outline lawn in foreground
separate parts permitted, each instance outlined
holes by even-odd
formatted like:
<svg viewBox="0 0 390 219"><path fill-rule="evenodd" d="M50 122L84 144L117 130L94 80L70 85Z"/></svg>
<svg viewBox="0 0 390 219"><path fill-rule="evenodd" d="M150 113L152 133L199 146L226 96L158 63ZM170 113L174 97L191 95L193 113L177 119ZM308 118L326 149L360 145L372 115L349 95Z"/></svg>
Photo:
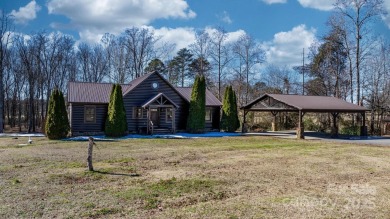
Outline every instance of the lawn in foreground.
<svg viewBox="0 0 390 219"><path fill-rule="evenodd" d="M94 152L94 167L97 172L86 172L87 142L49 141L45 138L35 138L33 145L17 146L28 139L0 138L0 218L29 218L33 217L56 218L228 218L339 218L386 218L390 213L390 148L347 144L330 143L319 141L304 141L263 137L231 137L227 138L183 139L133 139L114 142L98 142Z"/></svg>

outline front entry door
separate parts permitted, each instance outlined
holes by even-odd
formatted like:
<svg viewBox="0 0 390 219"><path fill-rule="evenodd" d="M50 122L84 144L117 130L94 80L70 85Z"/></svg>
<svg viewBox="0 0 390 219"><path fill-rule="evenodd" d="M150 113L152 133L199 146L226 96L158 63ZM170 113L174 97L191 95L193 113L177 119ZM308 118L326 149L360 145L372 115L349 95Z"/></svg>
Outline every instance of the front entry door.
<svg viewBox="0 0 390 219"><path fill-rule="evenodd" d="M159 108L154 108L150 109L151 116L150 119L153 123L154 127L159 127L160 123L160 117Z"/></svg>

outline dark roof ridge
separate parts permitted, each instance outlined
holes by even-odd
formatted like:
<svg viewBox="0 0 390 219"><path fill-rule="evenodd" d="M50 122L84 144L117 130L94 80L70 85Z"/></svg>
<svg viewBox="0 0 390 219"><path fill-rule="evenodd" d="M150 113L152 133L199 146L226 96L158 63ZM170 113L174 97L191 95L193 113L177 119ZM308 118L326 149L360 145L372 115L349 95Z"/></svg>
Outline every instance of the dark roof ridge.
<svg viewBox="0 0 390 219"><path fill-rule="evenodd" d="M117 83L109 82L91 82L75 81L70 81L67 83L77 83L92 84L112 84L110 85L114 84L118 84ZM125 86L133 86L130 84L120 84L122 87L122 85Z"/></svg>
<svg viewBox="0 0 390 219"><path fill-rule="evenodd" d="M266 93L264 94L271 95L281 95L288 96L286 95L295 96L310 97L331 97L339 99L342 99L337 97L332 96L328 96L316 95L310 95L294 94L284 94L270 93Z"/></svg>
<svg viewBox="0 0 390 219"><path fill-rule="evenodd" d="M249 109L255 104L267 97L273 98L273 99L296 109L297 110L302 110L306 112L362 112L367 111L367 107L357 105L336 97L330 96L298 95L276 94L269 94L267 93L245 105L240 109ZM263 110L266 111L266 109Z"/></svg>

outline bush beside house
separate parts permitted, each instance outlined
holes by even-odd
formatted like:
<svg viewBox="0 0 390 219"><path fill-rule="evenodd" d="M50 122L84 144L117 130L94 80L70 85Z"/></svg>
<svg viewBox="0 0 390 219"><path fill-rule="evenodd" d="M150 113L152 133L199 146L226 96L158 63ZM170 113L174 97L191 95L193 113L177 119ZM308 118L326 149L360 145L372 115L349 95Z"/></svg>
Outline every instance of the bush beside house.
<svg viewBox="0 0 390 219"><path fill-rule="evenodd" d="M45 130L46 136L50 139L59 139L67 137L68 134L70 130L70 127L66 109L64 97L62 93L62 92L57 89L54 89L50 97L49 102L47 116L45 126Z"/></svg>
<svg viewBox="0 0 390 219"><path fill-rule="evenodd" d="M240 126L238 117L237 106L236 95L232 88L232 86L227 86L225 90L225 92L223 102L222 112L221 125L221 129L227 132L232 132L236 131L239 127Z"/></svg>
<svg viewBox="0 0 390 219"><path fill-rule="evenodd" d="M205 114L206 92L206 88L205 77L203 76L197 76L195 79L194 85L192 89L188 120L187 125L187 131L190 133L202 133L204 132L205 124Z"/></svg>
<svg viewBox="0 0 390 219"><path fill-rule="evenodd" d="M106 136L111 137L120 137L126 135L127 128L126 111L125 111L123 99L121 86L118 84L114 84L111 91L110 100L108 107L107 120L106 118L105 128L105 132Z"/></svg>

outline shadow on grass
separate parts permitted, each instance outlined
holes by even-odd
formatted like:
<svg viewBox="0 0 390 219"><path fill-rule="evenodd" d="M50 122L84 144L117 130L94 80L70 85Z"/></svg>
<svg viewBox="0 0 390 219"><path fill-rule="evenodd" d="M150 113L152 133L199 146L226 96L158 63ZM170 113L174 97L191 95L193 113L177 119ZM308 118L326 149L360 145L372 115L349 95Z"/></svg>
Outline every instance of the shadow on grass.
<svg viewBox="0 0 390 219"><path fill-rule="evenodd" d="M95 171L92 171L90 172L97 173L106 175L121 176L136 177L140 177L141 175L137 173L123 174L125 173L117 173L105 171L93 170Z"/></svg>

